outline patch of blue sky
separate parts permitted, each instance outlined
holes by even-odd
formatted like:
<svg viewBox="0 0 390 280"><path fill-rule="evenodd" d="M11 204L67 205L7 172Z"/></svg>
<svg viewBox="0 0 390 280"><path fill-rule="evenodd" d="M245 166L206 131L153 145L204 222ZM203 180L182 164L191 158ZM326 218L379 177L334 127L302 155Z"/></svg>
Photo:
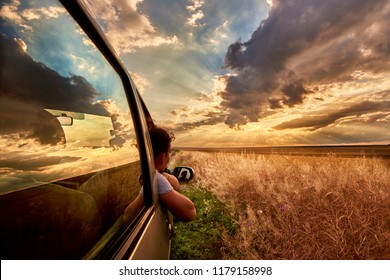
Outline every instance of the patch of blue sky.
<svg viewBox="0 0 390 280"><path fill-rule="evenodd" d="M148 80L151 85L156 85L160 88L167 87L166 80L174 80L184 84L193 91L183 92L179 92L185 96L193 95L194 90L199 92L205 90L210 87L211 78L215 76L219 71L221 64L221 57L211 57L206 53L199 50L177 48L170 46L159 46L158 51L154 48L147 48L140 50L135 53L127 54L122 56L125 63L130 71L139 74ZM172 94L172 91L167 91ZM150 90L156 90L151 88Z"/></svg>
<svg viewBox="0 0 390 280"><path fill-rule="evenodd" d="M122 55L126 65L130 70L145 76L153 85L155 80L176 80L186 84L196 92L209 91L213 77L224 74L228 71L222 68L224 64L224 59L228 46L235 41L241 38L242 41L249 39L252 33L269 12L269 5L264 1L247 0L239 1L230 0L222 1L213 0L200 2L199 7L192 11L187 7L194 4L189 1L166 0L162 6L158 0L144 0L138 8L139 12L146 15L155 29L167 36L176 36L179 40L179 46L160 46L156 48L139 49L134 53ZM188 20L192 14L198 10L204 14L194 25L189 25ZM158 83L159 87L165 87L164 83Z"/></svg>
<svg viewBox="0 0 390 280"><path fill-rule="evenodd" d="M164 0L164 4L162 6L161 0L146 0L141 3L138 8L139 12L146 15L151 23L158 33L162 33L169 36L173 36L175 35L180 38L186 35L187 31L186 31L187 9L186 11L187 1L177 0Z"/></svg>
<svg viewBox="0 0 390 280"><path fill-rule="evenodd" d="M2 28L8 37L20 38L27 46L27 53L36 61L55 71L64 77L69 77L75 75L84 77L101 95L97 96L97 100L115 99L115 96L121 96L120 92L123 92L123 87L119 78L105 59L93 45L89 44L86 36L70 16L66 13L59 13L57 17L47 17L41 14L38 19L32 19L28 20L24 16L22 21L1 20ZM30 8L34 8L34 12L42 8L47 8L60 7L56 1L46 1L37 3L33 6L27 1L22 1L17 8L17 13L21 15ZM124 103L119 99L118 104Z"/></svg>

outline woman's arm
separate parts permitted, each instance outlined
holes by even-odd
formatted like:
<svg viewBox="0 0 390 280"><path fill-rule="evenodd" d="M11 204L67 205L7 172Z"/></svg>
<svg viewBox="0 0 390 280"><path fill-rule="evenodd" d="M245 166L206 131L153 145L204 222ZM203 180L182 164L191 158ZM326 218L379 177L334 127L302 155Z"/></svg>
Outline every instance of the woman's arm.
<svg viewBox="0 0 390 280"><path fill-rule="evenodd" d="M143 194L139 194L134 201L133 201L129 204L125 210L124 215L124 223L127 224L133 221L136 216L137 216L144 206L144 196Z"/></svg>
<svg viewBox="0 0 390 280"><path fill-rule="evenodd" d="M162 195L160 195L160 198L163 203L166 207L173 215L179 219L183 220L188 221L194 220L196 216L196 209L194 203L188 198L175 190L172 190L172 191Z"/></svg>

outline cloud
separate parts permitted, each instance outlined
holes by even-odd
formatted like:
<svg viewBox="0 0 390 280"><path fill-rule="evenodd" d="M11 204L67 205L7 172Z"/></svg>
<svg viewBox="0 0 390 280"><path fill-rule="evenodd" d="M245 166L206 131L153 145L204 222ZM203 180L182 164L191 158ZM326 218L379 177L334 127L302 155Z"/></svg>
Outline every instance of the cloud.
<svg viewBox="0 0 390 280"><path fill-rule="evenodd" d="M0 35L0 43L2 51L2 67L5 69L2 81L0 96L19 96L19 99L30 99L33 95L35 100L45 108L55 109L59 108L63 110L88 113L102 115L110 115L103 106L95 102L97 96L101 95L83 76L73 75L69 77L64 77L55 71L41 63L34 60L29 54L24 51L16 41L3 35ZM56 95L53 94L53 89L57 89ZM77 101L73 96L78 96Z"/></svg>
<svg viewBox="0 0 390 280"><path fill-rule="evenodd" d="M203 126L208 126L223 123L226 118L226 114L220 111L217 106L211 106L213 101L209 100L213 97L202 95L197 101L193 100L192 103L197 102L197 105L193 106L184 106L181 108L176 109L171 112L171 115L176 119L180 121L174 123L175 130L180 131L191 129ZM208 106L200 105L201 103L208 104Z"/></svg>
<svg viewBox="0 0 390 280"><path fill-rule="evenodd" d="M0 16L17 24L26 30L32 30L31 26L27 24L28 21L35 20L39 20L43 17L48 19L49 18L56 18L67 11L62 7L53 7L55 6L37 8L33 9L26 9L21 12L19 11L20 1L16 0L12 0L9 4L2 5L0 12Z"/></svg>
<svg viewBox="0 0 390 280"><path fill-rule="evenodd" d="M0 107L0 137L6 137L11 142L18 142L20 146L26 143L25 139L32 139L43 145L50 145L65 144L65 134L59 122L55 117L38 106L33 104L7 97L2 94L0 97L1 102Z"/></svg>
<svg viewBox="0 0 390 280"><path fill-rule="evenodd" d="M32 137L43 144L49 144L53 145L62 142L64 137L62 128L56 119L42 108L63 110L109 116L110 114L102 103L96 102L96 98L100 95L88 81L81 76L73 75L70 77L63 77L55 71L47 67L43 64L35 61L24 50L23 45L20 45L20 40L15 40L0 34L0 44L2 51L2 68L4 69L0 91L1 107L0 113L1 125L0 134L6 134L19 133L20 136L27 139ZM24 100L30 100L27 104ZM55 94L52 89L56 89Z"/></svg>
<svg viewBox="0 0 390 280"><path fill-rule="evenodd" d="M209 126L223 123L227 117L225 113L221 110L219 104L221 101L220 95L214 94L220 90L223 86L223 82L218 76L213 79L212 90L213 88L213 93L204 93L206 92L199 93L194 97L188 100L187 104L170 112L175 130L180 131L191 129L203 126Z"/></svg>
<svg viewBox="0 0 390 280"><path fill-rule="evenodd" d="M179 132L187 130L205 126L210 126L222 123L225 120L226 116L217 112L209 112L207 113L203 113L200 115L203 117L199 120L191 121L178 124L175 125L175 131Z"/></svg>
<svg viewBox="0 0 390 280"><path fill-rule="evenodd" d="M390 4L386 0L373 1L353 0L339 1L333 0L320 2L313 0L299 0L285 1L272 1L272 7L268 16L260 25L247 42L238 41L230 45L225 56L225 67L235 74L226 77L226 88L221 93L222 100L221 105L229 114L225 122L231 127L242 125L251 122L257 122L263 112L269 108L276 109L286 107L292 107L304 103L309 96L314 93L314 88L320 85L357 80L353 74L359 71L370 74L389 72L390 50L390 23Z"/></svg>
<svg viewBox="0 0 390 280"><path fill-rule="evenodd" d="M191 26L195 27L200 25L199 20L202 20L200 19L204 18L204 13L201 9L204 3L204 1L202 0L190 0L190 1L192 5L188 5L187 8L190 14L190 16L187 21L187 23Z"/></svg>
<svg viewBox="0 0 390 280"><path fill-rule="evenodd" d="M228 39L228 29L229 21L226 20L212 32L212 35L209 41L211 44L217 46L223 42L223 41ZM215 48L214 49L215 51Z"/></svg>
<svg viewBox="0 0 390 280"><path fill-rule="evenodd" d="M199 25L198 21L202 19L203 17L204 19L204 15L203 11L199 10L197 12L192 14L190 18L188 20L188 24L192 26L197 26Z"/></svg>
<svg viewBox="0 0 390 280"><path fill-rule="evenodd" d="M15 40L14 38L15 42L17 42L21 49L25 52L27 52L28 47L27 46L23 40L19 38L15 38Z"/></svg>
<svg viewBox="0 0 390 280"><path fill-rule="evenodd" d="M188 5L187 7L187 11L188 10L193 12L201 8L205 2L206 1L200 0L189 0L189 2L193 5Z"/></svg>
<svg viewBox="0 0 390 280"><path fill-rule="evenodd" d="M35 155L29 157L24 154L24 155L17 157L17 156L11 159L2 160L0 163L0 168L9 168L13 170L13 172L18 171L41 171L48 167L54 166L62 162L68 162L77 161L83 158L79 157L63 156L59 156Z"/></svg>
<svg viewBox="0 0 390 280"><path fill-rule="evenodd" d="M141 96L142 95L143 95L146 89L150 87L150 83L141 75L137 73L131 72L130 74L132 79L137 86L137 89Z"/></svg>
<svg viewBox="0 0 390 280"><path fill-rule="evenodd" d="M50 18L57 18L62 14L66 12L66 10L62 7L41 7L43 8L31 9L27 9L23 11L22 16L27 20L40 20L41 17Z"/></svg>
<svg viewBox="0 0 390 280"><path fill-rule="evenodd" d="M119 54L135 52L138 48L155 47L165 44L172 45L179 44L178 38L175 36L168 37L158 33L147 17L138 11L138 7L142 4L143 0L131 0L129 1L119 0L94 1L93 5L87 1L85 1L95 19L97 20L100 26L106 34L110 42Z"/></svg>
<svg viewBox="0 0 390 280"><path fill-rule="evenodd" d="M335 110L327 113L308 116L287 121L273 127L273 129L280 130L301 128L313 131L339 123L344 119L348 122L354 122L363 121L372 123L377 121L384 122L388 121L390 117L390 101L362 101L362 102L350 105L349 106L339 110ZM386 93L390 94L390 90Z"/></svg>
<svg viewBox="0 0 390 280"><path fill-rule="evenodd" d="M18 24L22 24L23 20L21 16L19 15L17 11L20 4L20 1L16 0L14 0L8 5L3 5L0 10L0 16L5 19L10 20Z"/></svg>

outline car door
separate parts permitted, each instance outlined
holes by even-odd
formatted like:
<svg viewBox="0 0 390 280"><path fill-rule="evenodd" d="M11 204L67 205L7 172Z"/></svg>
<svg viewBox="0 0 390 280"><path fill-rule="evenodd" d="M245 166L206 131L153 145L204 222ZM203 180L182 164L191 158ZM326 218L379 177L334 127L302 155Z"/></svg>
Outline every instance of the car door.
<svg viewBox="0 0 390 280"><path fill-rule="evenodd" d="M16 1L4 4L1 19L1 38L0 135L1 154L0 161L0 189L1 259L169 259L170 241L168 212L159 204L156 189L154 165L147 126L153 122L127 71L83 5L75 1L57 1L49 0L40 2Z"/></svg>

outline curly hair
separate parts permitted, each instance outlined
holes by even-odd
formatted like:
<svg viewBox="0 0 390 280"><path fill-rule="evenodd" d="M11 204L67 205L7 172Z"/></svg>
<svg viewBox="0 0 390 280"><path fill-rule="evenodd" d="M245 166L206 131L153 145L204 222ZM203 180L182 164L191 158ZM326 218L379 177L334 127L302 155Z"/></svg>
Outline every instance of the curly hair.
<svg viewBox="0 0 390 280"><path fill-rule="evenodd" d="M169 149L169 147L171 143L174 139L174 134L162 128L155 126L149 130L153 151L154 157L155 160L159 154L167 153Z"/></svg>

